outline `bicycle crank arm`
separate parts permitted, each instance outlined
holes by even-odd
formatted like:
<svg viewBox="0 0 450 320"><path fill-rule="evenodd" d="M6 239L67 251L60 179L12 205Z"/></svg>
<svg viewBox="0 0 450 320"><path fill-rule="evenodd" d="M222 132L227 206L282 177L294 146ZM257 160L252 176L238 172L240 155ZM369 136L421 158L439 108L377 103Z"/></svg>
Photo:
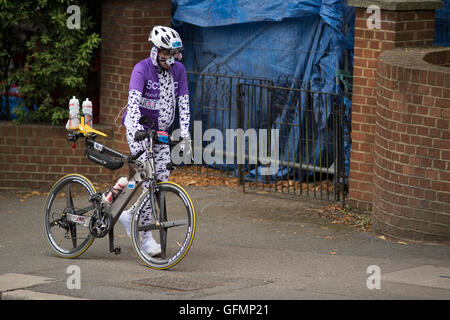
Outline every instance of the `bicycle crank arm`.
<svg viewBox="0 0 450 320"><path fill-rule="evenodd" d="M150 224L146 226L139 227L138 230L140 231L144 231L157 230L162 229L160 228L166 229L179 226L186 225L188 224L188 221L185 219L183 220L167 221L163 222Z"/></svg>
<svg viewBox="0 0 450 320"><path fill-rule="evenodd" d="M155 224L148 224L150 225L140 227L139 226L138 231L144 231L159 230L159 226L158 226Z"/></svg>
<svg viewBox="0 0 450 320"><path fill-rule="evenodd" d="M168 221L162 222L160 223L162 228L170 228L179 226L186 225L188 224L188 220L185 219L183 220Z"/></svg>

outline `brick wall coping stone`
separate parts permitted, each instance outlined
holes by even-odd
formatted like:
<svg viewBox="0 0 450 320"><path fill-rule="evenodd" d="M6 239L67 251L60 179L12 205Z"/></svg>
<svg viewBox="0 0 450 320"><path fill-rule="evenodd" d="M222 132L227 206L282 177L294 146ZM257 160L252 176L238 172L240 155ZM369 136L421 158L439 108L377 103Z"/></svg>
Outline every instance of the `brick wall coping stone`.
<svg viewBox="0 0 450 320"><path fill-rule="evenodd" d="M380 55L378 59L389 64L410 69L418 70L439 72L450 73L450 68L448 67L438 65L427 62L424 58L428 55L433 53L446 52L450 52L450 47L434 47L432 48L396 48L391 50L383 51Z"/></svg>
<svg viewBox="0 0 450 320"><path fill-rule="evenodd" d="M348 0L348 5L350 6L362 8L367 8L372 5L376 5L382 9L392 11L403 11L426 10L434 10L442 8L443 5L441 0Z"/></svg>

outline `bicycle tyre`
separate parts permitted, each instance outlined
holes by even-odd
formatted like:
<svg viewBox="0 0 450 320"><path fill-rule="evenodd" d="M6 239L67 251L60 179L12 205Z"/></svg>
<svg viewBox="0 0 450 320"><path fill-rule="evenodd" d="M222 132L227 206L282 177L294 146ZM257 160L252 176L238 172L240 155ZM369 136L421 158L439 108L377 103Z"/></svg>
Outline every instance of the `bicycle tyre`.
<svg viewBox="0 0 450 320"><path fill-rule="evenodd" d="M59 179L51 188L44 207L44 229L46 238L50 246L57 255L64 258L76 258L86 251L92 244L94 237L90 234L88 221L94 212L96 204L89 202L89 197L96 193L95 186L85 177L78 174L69 174ZM60 240L57 234L60 230L64 235ZM76 213L78 222L69 221L68 219L74 219Z"/></svg>
<svg viewBox="0 0 450 320"><path fill-rule="evenodd" d="M191 246L194 238L196 225L195 209L189 196L185 190L177 184L170 182L160 182L158 185L158 193L155 198L157 214L158 218L165 223L165 226L158 226L150 224L152 229L159 233L159 237L154 238L160 242L162 254L158 257L152 257L142 248L141 231L148 230L149 225L143 227L141 220L142 208L148 205L151 197L150 190L148 190L138 199L131 225L131 235L134 249L142 262L147 266L153 269L163 270L171 268L177 264L185 257ZM165 210L161 210L164 205Z"/></svg>

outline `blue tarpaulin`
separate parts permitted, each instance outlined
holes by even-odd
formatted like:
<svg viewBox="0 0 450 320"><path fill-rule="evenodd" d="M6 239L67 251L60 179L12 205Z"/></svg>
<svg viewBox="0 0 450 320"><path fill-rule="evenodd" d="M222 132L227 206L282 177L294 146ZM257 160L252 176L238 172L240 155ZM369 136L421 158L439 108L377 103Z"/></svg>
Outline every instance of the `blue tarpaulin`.
<svg viewBox="0 0 450 320"><path fill-rule="evenodd" d="M435 34L434 40L436 45L443 46L450 46L450 0L442 0L443 5L442 9L436 10Z"/></svg>
<svg viewBox="0 0 450 320"><path fill-rule="evenodd" d="M292 77L312 91L342 94L341 89L336 80L337 71L346 69L351 72L353 42L354 9L347 6L345 0L262 0L258 1L240 0L173 0L174 10L172 24L181 34L185 48L183 61L188 71L217 73L222 71L230 73L238 73L250 78L262 78L276 81L281 76ZM327 112L316 113L314 117L316 136L325 138L325 130L330 121L331 108L327 108ZM303 162L312 164L318 157L313 156L326 148L324 139L310 155L303 155ZM280 119L285 117L292 121L304 121L304 114L298 114L287 111L279 115ZM350 117L351 109L351 102L347 100L345 113ZM345 154L349 157L350 145L347 140ZM196 83L189 83L191 92L196 87ZM288 132L287 136L298 137L294 132ZM236 119L233 114L230 119ZM291 144L293 139L287 139Z"/></svg>

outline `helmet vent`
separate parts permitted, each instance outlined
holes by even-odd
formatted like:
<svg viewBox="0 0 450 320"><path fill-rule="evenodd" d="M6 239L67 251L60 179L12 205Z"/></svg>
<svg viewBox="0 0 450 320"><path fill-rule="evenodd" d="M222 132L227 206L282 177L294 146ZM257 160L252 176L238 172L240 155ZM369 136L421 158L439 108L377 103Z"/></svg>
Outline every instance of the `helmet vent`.
<svg viewBox="0 0 450 320"><path fill-rule="evenodd" d="M165 37L161 37L161 40L164 44L169 45L169 43Z"/></svg>

